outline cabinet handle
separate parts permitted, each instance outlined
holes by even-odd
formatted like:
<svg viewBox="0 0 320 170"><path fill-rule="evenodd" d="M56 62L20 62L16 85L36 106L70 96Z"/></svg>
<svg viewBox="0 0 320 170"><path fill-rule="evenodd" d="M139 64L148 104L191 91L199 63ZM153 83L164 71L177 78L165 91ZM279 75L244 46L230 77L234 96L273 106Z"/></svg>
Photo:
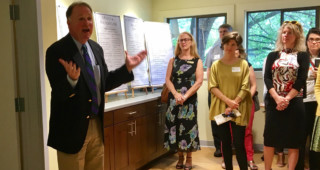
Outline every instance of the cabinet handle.
<svg viewBox="0 0 320 170"><path fill-rule="evenodd" d="M127 125L131 127L130 132L127 133L131 134L132 137L134 132L133 131L133 123L130 123Z"/></svg>
<svg viewBox="0 0 320 170"><path fill-rule="evenodd" d="M161 104L156 105L158 106L159 109L161 106Z"/></svg>
<svg viewBox="0 0 320 170"><path fill-rule="evenodd" d="M162 115L160 111L159 110L159 114L158 112L159 118L158 125L161 126L162 122Z"/></svg>
<svg viewBox="0 0 320 170"><path fill-rule="evenodd" d="M135 127L134 126L134 131L131 133L134 133L136 136L136 119L134 123L133 123Z"/></svg>
<svg viewBox="0 0 320 170"><path fill-rule="evenodd" d="M127 114L132 115L133 115L137 113L137 111L134 111Z"/></svg>

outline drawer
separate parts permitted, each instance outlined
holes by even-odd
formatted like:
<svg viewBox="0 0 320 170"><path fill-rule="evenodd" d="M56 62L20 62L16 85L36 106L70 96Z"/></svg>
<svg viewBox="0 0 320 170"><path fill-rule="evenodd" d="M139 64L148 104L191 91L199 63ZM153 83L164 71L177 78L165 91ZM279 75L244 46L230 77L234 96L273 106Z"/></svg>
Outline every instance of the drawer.
<svg viewBox="0 0 320 170"><path fill-rule="evenodd" d="M113 123L114 118L113 120L114 114L114 112L112 111L108 112L106 112L105 111L104 116L103 120L104 118L103 123L104 123L103 126L106 127L114 124Z"/></svg>
<svg viewBox="0 0 320 170"><path fill-rule="evenodd" d="M138 104L140 105L136 105L115 110L114 113L114 123L117 123L133 119L137 117L138 117L142 116L146 114L146 109L145 104Z"/></svg>

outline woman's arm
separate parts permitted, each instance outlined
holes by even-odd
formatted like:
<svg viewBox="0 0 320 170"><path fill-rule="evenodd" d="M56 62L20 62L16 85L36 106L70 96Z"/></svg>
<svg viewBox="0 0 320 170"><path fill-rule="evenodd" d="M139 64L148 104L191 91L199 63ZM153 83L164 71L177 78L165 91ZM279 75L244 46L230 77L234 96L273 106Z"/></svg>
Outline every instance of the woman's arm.
<svg viewBox="0 0 320 170"><path fill-rule="evenodd" d="M267 59L265 64L264 81L267 89L271 96L275 101L277 103L277 109L284 110L283 106L281 109L278 106L281 106L282 103L285 102L285 98L281 96L279 96L274 88L273 84L272 71L272 66L275 60L279 54L279 52L272 52L268 54Z"/></svg>
<svg viewBox="0 0 320 170"><path fill-rule="evenodd" d="M211 88L211 93L212 93L221 100L228 105L231 109L235 109L238 108L239 105L238 102L227 97L218 89L220 88L213 87L215 88ZM241 99L240 100L241 102Z"/></svg>
<svg viewBox="0 0 320 170"><path fill-rule="evenodd" d="M183 96L181 94L177 92L171 80L172 73L173 67L174 58L173 58L171 59L170 59L168 64L166 76L166 84L168 88L175 98L176 100L176 102L183 100Z"/></svg>
<svg viewBox="0 0 320 170"><path fill-rule="evenodd" d="M299 66L297 78L295 82L292 87L293 87L290 91L285 98L286 102L286 106L288 105L290 100L296 96L304 85L305 87L306 83L306 80L308 75L309 65L309 58L307 54L308 53L303 52L299 52L297 58L298 56L298 60Z"/></svg>
<svg viewBox="0 0 320 170"><path fill-rule="evenodd" d="M250 86L250 90L251 96L254 96L255 93L257 88L256 81L256 79L253 67L251 65L249 68L249 72Z"/></svg>
<svg viewBox="0 0 320 170"><path fill-rule="evenodd" d="M198 61L195 76L196 74L196 80L194 84L192 86L186 93L183 97L184 97L184 101L188 99L191 96L196 93L199 88L201 87L203 80L203 66L202 61L200 58Z"/></svg>
<svg viewBox="0 0 320 170"><path fill-rule="evenodd" d="M289 93L286 97L287 100L289 101L297 95L301 89L302 88L306 85L306 80L308 75L309 65L309 57L307 53L305 52L299 52L297 58L298 56L298 60L299 66L297 78L293 85L292 84L292 88Z"/></svg>
<svg viewBox="0 0 320 170"><path fill-rule="evenodd" d="M315 95L317 102L318 103L320 103L320 71L318 71L317 74L316 82L314 87Z"/></svg>
<svg viewBox="0 0 320 170"><path fill-rule="evenodd" d="M248 94L249 96L248 92L250 92L249 84L250 82L250 74L249 67L247 62L244 63L247 65L242 65L242 68L241 68L243 71L242 75L241 79L242 78L240 90L237 95L235 99L234 99L236 103L238 103L239 104L243 99L247 97Z"/></svg>

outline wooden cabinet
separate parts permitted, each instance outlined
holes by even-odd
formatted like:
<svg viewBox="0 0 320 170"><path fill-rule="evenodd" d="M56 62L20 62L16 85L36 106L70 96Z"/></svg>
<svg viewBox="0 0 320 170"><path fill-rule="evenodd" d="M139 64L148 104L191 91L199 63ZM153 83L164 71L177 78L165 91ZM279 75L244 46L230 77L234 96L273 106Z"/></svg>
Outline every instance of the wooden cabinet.
<svg viewBox="0 0 320 170"><path fill-rule="evenodd" d="M132 170L137 169L145 165L149 162L167 152L163 148L163 128L164 114L162 109L161 111L162 106L157 100L120 109L104 113L104 129L105 151L105 170ZM111 120L105 120L107 119L113 119Z"/></svg>
<svg viewBox="0 0 320 170"><path fill-rule="evenodd" d="M158 157L166 153L167 151L168 150L164 148L164 134L165 120L167 108L167 104L161 104L161 103L159 100L157 107L158 107L157 112L157 129L156 127L157 132L156 133L162 135L157 135L156 145L157 147L157 152L156 157Z"/></svg>
<svg viewBox="0 0 320 170"><path fill-rule="evenodd" d="M104 122L103 120L104 126L104 146L105 144L104 151L105 152L104 157L105 161L104 162L105 166L105 170L114 170L114 139L113 117L113 112L106 112L108 113L104 113Z"/></svg>

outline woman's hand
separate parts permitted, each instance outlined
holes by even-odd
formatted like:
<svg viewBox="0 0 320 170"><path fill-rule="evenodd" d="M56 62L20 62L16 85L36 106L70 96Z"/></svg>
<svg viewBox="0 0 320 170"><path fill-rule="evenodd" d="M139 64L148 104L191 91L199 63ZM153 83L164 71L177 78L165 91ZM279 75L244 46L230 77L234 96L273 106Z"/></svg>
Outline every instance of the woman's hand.
<svg viewBox="0 0 320 170"><path fill-rule="evenodd" d="M179 105L183 105L184 101L185 101L185 97L180 93L176 93L174 96L176 101L176 104Z"/></svg>
<svg viewBox="0 0 320 170"><path fill-rule="evenodd" d="M232 109L238 109L239 105L235 100L228 100L226 104Z"/></svg>
<svg viewBox="0 0 320 170"><path fill-rule="evenodd" d="M225 110L225 114L228 115L231 113L233 109L229 107L228 106Z"/></svg>
<svg viewBox="0 0 320 170"><path fill-rule="evenodd" d="M287 108L289 104L289 100L284 97L280 96L278 96L275 100L277 104L276 109L280 111L281 111Z"/></svg>

